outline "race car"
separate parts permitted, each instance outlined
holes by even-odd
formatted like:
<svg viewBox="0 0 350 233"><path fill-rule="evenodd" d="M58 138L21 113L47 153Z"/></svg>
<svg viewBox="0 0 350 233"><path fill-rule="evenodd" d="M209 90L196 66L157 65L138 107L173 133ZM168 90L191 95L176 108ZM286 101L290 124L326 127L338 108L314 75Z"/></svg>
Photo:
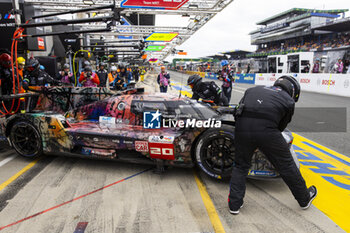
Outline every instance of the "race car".
<svg viewBox="0 0 350 233"><path fill-rule="evenodd" d="M235 123L230 108L215 109L209 106L187 98L164 93L146 94L140 89L135 89L120 93L116 93L104 88L43 87L32 90L40 94L39 100L35 110L24 114L16 114L10 117L0 119L2 133L8 140L17 153L24 157L35 158L45 154L94 158L149 164L156 164L160 170L167 166L179 166L192 167L196 165L209 176L218 179L230 177L235 155ZM258 149L253 157L252 166L248 177L267 178L274 178L279 176L272 165ZM297 160L292 146L293 136L288 130L283 133L298 166Z"/></svg>

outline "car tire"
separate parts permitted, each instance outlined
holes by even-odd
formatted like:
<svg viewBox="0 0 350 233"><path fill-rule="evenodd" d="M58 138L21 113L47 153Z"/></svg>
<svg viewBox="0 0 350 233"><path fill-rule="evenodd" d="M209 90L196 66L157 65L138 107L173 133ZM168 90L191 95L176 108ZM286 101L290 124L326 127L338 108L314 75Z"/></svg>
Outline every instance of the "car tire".
<svg viewBox="0 0 350 233"><path fill-rule="evenodd" d="M25 121L19 121L15 123L14 124L10 131L10 136L9 134L11 144L12 146L18 154L24 157L29 158L34 158L32 159L39 157L43 154L43 146L41 137L39 132L33 124L29 122Z"/></svg>
<svg viewBox="0 0 350 233"><path fill-rule="evenodd" d="M197 166L204 172L211 177L218 179L225 179L231 177L232 170L234 162L235 150L234 141L235 135L234 126L224 125L219 129L210 129L204 132L199 138L196 144L194 152L194 158Z"/></svg>

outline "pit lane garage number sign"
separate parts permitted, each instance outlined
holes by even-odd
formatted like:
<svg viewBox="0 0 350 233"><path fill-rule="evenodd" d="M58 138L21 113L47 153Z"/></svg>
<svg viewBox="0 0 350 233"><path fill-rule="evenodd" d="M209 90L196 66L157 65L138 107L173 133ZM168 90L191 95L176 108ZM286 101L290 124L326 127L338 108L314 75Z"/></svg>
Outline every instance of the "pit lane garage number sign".
<svg viewBox="0 0 350 233"><path fill-rule="evenodd" d="M185 4L189 0L123 0L121 3L121 7L128 8L144 8L153 9L172 10L176 10L178 9Z"/></svg>
<svg viewBox="0 0 350 233"><path fill-rule="evenodd" d="M152 51L156 52L161 51L166 47L162 45L159 46L157 45L152 45L148 46L145 50L146 51Z"/></svg>
<svg viewBox="0 0 350 233"><path fill-rule="evenodd" d="M145 39L145 42L170 42L180 34L178 33L169 33L155 32L151 34Z"/></svg>

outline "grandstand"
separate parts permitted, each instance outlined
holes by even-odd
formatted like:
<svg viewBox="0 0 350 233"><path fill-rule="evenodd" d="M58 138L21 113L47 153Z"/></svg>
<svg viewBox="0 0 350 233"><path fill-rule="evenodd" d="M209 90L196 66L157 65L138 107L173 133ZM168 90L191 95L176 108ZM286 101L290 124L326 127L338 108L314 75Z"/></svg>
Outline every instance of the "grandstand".
<svg viewBox="0 0 350 233"><path fill-rule="evenodd" d="M294 8L289 10L268 18L257 23L260 27L256 30L250 33L251 37L251 44L257 46L256 52L246 56L248 57L255 58L259 72L263 73L268 72L277 73L298 72L298 73L307 71L314 64L316 59L321 60L321 72L331 72L334 65L341 58L346 68L342 71L345 73L349 69L350 61L350 18L345 18L345 13L348 9L330 10L321 10L298 8Z"/></svg>

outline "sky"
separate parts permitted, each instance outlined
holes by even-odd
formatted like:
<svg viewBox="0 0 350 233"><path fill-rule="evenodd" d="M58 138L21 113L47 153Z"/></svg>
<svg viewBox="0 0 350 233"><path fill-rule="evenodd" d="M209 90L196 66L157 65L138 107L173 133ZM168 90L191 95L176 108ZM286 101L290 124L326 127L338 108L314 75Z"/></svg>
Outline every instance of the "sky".
<svg viewBox="0 0 350 233"><path fill-rule="evenodd" d="M230 51L238 49L240 50L255 51L256 47L251 45L249 33L258 28L256 22L290 9L295 8L326 9L350 9L350 0L264 0L234 0L231 4L213 18L182 45L176 48L188 52L188 56L169 56L166 60L170 61L176 57L185 58L196 58L216 54L220 52ZM168 16L157 16L156 25L178 26L182 26L188 18L181 18L180 21L174 20ZM345 16L350 17L349 12Z"/></svg>

